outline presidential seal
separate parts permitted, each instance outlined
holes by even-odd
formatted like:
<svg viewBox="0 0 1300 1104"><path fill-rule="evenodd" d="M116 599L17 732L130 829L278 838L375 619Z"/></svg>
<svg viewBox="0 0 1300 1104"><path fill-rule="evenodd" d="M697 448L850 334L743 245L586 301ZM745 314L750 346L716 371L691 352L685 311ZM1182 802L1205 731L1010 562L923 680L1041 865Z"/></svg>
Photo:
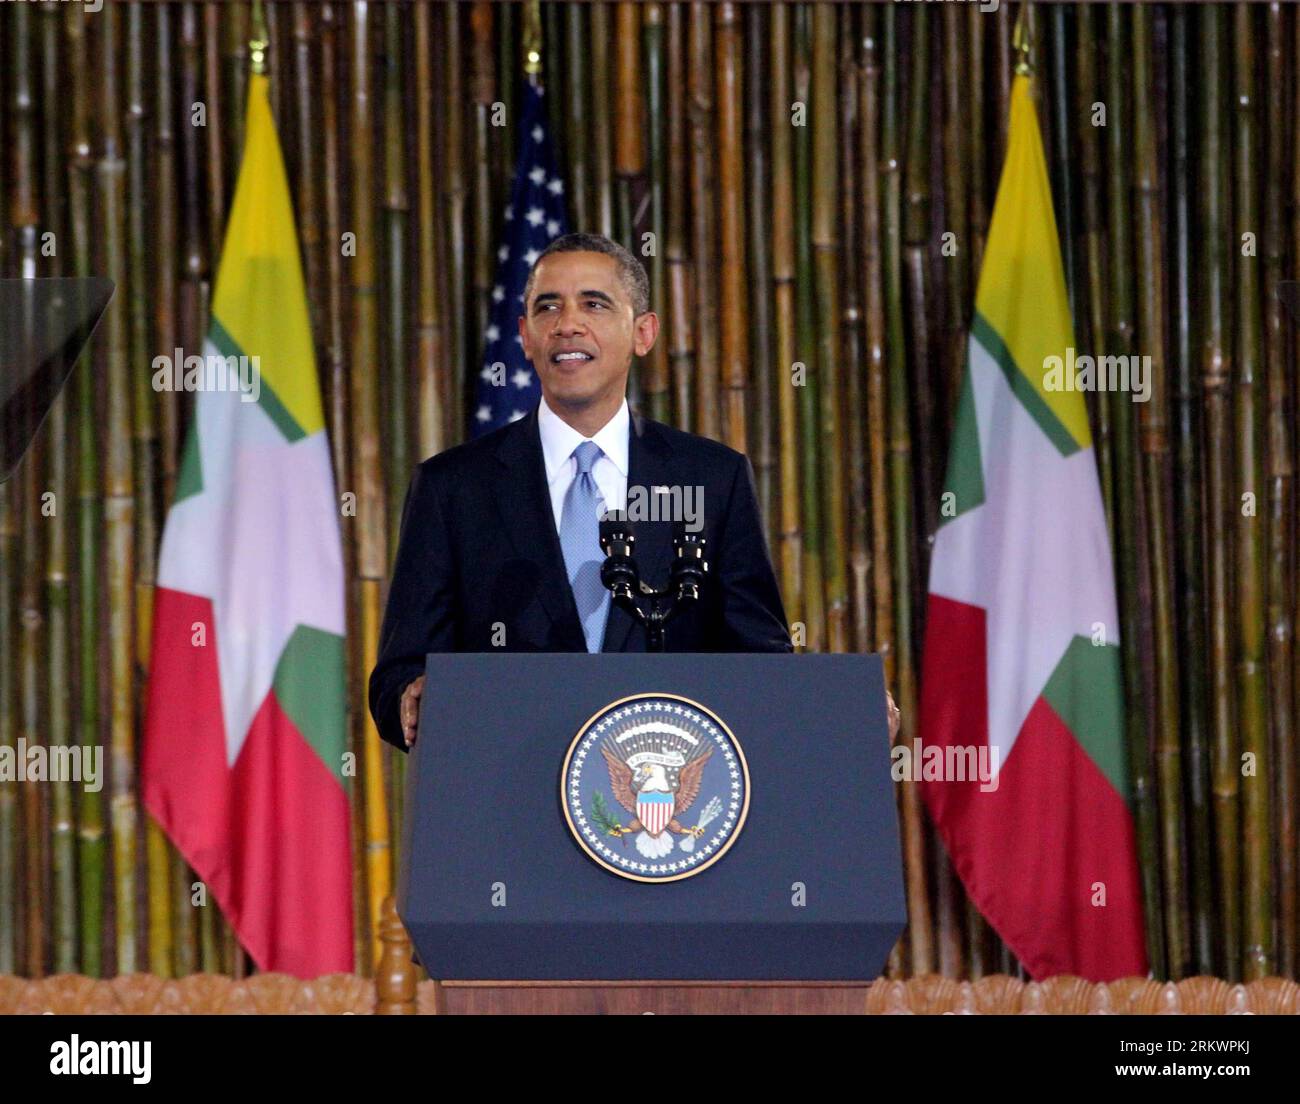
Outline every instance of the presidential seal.
<svg viewBox="0 0 1300 1104"><path fill-rule="evenodd" d="M726 853L742 830L749 806L749 777L744 755L733 734L719 718L698 703L673 694L639 694L615 701L595 715L580 729L568 749L561 775L561 802L568 825L582 850L596 863L622 877L641 882L667 882L689 877L709 867Z"/></svg>

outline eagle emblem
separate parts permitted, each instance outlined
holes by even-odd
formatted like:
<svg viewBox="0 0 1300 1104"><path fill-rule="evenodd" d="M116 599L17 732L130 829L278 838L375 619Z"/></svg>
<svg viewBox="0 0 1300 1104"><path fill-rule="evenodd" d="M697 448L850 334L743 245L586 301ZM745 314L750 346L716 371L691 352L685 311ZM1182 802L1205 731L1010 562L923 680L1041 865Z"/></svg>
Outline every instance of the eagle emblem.
<svg viewBox="0 0 1300 1104"><path fill-rule="evenodd" d="M615 873L638 881L667 881L687 877L711 865L731 846L744 823L749 801L749 779L743 754L732 733L715 715L699 704L670 694L639 695L612 703L589 721L576 735L564 764L562 797L566 819L580 846L593 860Z"/></svg>

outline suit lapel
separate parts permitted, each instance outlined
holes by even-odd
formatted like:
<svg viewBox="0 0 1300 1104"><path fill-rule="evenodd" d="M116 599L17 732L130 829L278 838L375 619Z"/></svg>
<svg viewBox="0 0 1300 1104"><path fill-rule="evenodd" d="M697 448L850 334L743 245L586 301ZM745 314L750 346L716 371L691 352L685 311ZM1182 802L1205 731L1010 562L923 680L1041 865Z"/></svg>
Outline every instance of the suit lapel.
<svg viewBox="0 0 1300 1104"><path fill-rule="evenodd" d="M629 502L633 487L644 488L648 494L653 487L672 485L676 481L672 462L673 456L671 448L655 424L632 410L629 446L628 484ZM667 584L672 552L672 526L670 522L634 521L635 555L642 581L656 587ZM632 616L616 606L611 606L602 648L604 652L623 652L634 624Z"/></svg>
<svg viewBox="0 0 1300 1104"><path fill-rule="evenodd" d="M536 563L539 571L538 597L565 641L576 650L586 651L586 647L555 527L538 428L538 409L536 405L528 416L514 423L513 431L505 435L496 453L503 466L496 481L495 498L502 522L519 557Z"/></svg>

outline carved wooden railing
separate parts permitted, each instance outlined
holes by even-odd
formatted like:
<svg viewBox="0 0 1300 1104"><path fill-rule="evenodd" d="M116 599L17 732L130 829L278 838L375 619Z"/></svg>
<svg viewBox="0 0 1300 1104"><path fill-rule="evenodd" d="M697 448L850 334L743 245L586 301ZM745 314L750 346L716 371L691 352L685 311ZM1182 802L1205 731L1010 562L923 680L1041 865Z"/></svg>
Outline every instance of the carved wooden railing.
<svg viewBox="0 0 1300 1104"><path fill-rule="evenodd" d="M62 974L40 979L0 976L0 1014L437 1014L445 1011L454 994L470 999L476 993L507 991L507 983L442 983L420 979L421 970L412 959L412 948L391 901L386 901L380 931L383 952L374 980L342 973L305 981L282 974L260 974L241 980L219 975L199 974L173 980L139 973L105 980ZM801 992L835 994L836 1003L811 1003L808 1010L848 1010L876 1014L1300 1014L1300 984L1285 978L1266 978L1239 985L1211 977L1195 977L1171 984L1137 977L1099 984L1066 975L1031 983L998 974L970 982L930 976L901 980L879 979L868 986L808 985ZM613 1011L637 1011L641 1005L689 999L689 993L720 987L680 983L628 983L606 987L616 995L599 999L598 1007ZM789 992L793 983L755 983L730 989L733 1003L755 994ZM534 993L573 994L593 987L572 983L538 983L527 986Z"/></svg>
<svg viewBox="0 0 1300 1104"><path fill-rule="evenodd" d="M102 980L76 975L58 975L36 980L0 975L0 1014L178 1014L433 1014L445 1008L446 991L431 980L417 983L412 1000L389 1000L384 984L354 975L332 975L305 982L287 975L261 974L237 982L226 976L198 974L176 980L136 974ZM1191 978L1178 983L1162 983L1143 978L1129 978L1107 984L1093 984L1074 977L1057 977L1036 983L995 975L971 983L930 976L902 981L879 980L864 991L866 1014L1098 1014L1221 1014L1240 1013L1300 1015L1300 987L1288 979L1270 978L1236 985L1211 977Z"/></svg>

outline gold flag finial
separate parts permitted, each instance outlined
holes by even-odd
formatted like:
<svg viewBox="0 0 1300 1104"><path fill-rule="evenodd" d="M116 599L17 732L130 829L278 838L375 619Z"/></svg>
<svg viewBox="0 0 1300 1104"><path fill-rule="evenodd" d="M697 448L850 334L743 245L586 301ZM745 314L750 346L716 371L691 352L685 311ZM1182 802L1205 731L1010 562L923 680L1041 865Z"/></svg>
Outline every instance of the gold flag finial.
<svg viewBox="0 0 1300 1104"><path fill-rule="evenodd" d="M1016 75L1033 76L1033 69L1031 58L1031 46L1028 14L1029 0L1022 0L1014 27L1012 43L1016 54L1015 70Z"/></svg>
<svg viewBox="0 0 1300 1104"><path fill-rule="evenodd" d="M542 24L539 0L527 0L524 10L523 44L524 54L524 70L530 76L535 78L542 71Z"/></svg>
<svg viewBox="0 0 1300 1104"><path fill-rule="evenodd" d="M266 56L269 45L269 37L262 0L253 0L253 36L249 43L251 70L255 75L266 75Z"/></svg>

